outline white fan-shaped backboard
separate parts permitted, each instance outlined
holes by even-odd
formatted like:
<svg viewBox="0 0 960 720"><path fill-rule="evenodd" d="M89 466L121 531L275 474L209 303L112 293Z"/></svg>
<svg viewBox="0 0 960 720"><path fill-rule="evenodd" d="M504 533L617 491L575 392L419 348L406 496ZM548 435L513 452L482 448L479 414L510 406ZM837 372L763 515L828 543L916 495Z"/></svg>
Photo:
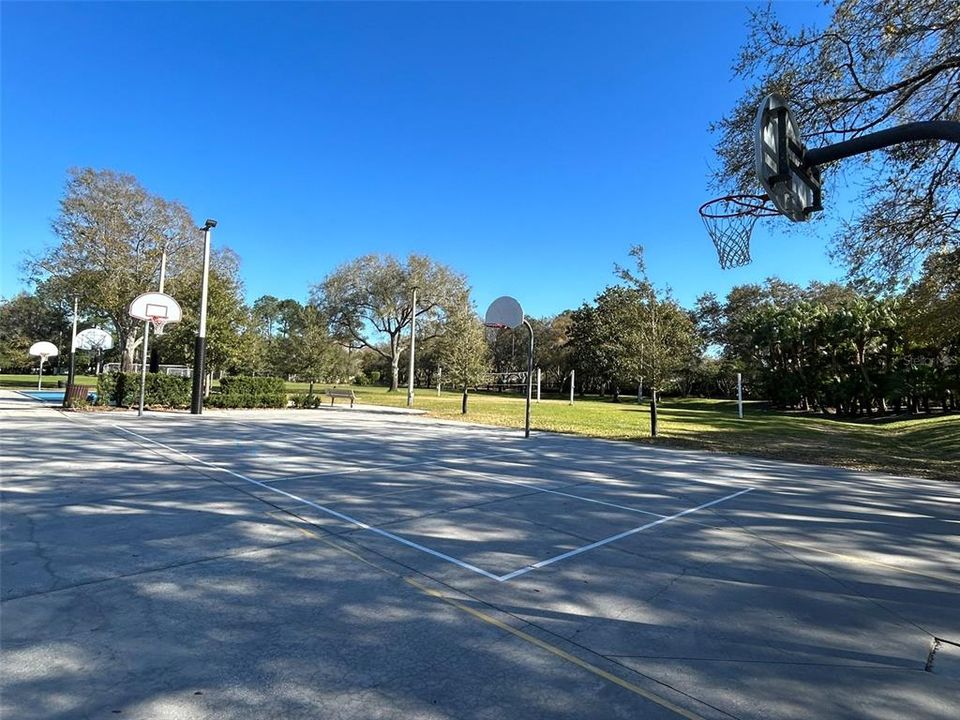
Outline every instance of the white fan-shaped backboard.
<svg viewBox="0 0 960 720"><path fill-rule="evenodd" d="M28 351L31 356L38 356L44 359L58 355L58 350L54 344L46 341L40 341L31 346Z"/></svg>
<svg viewBox="0 0 960 720"><path fill-rule="evenodd" d="M110 333L100 328L89 328L77 334L75 348L82 350L108 350L113 348L113 339Z"/></svg>
<svg viewBox="0 0 960 720"><path fill-rule="evenodd" d="M519 302L511 296L502 296L493 301L486 312L485 319L485 325L492 327L504 327L515 328L520 326L523 322L524 316L522 308Z"/></svg>
<svg viewBox="0 0 960 720"><path fill-rule="evenodd" d="M151 292L142 294L133 300L129 307L129 313L132 317L144 320L151 320L155 318L162 318L167 322L179 322L183 316L180 306L174 298L163 293Z"/></svg>

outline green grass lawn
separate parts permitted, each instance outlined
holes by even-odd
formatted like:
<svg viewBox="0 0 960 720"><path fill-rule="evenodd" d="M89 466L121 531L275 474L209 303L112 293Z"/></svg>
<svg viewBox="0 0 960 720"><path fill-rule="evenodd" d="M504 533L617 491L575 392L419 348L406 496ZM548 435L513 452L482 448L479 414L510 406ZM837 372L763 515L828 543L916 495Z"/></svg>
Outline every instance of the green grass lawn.
<svg viewBox="0 0 960 720"><path fill-rule="evenodd" d="M578 399L572 407L566 399L545 399L532 405L531 424L534 429L645 443L749 455L952 480L960 480L960 414L881 421L849 421L765 410L761 405L746 403L744 420L738 420L734 401L695 399L668 399L660 405L657 439L650 438L649 406L625 399L621 404L598 398ZM435 390L417 389L415 407L437 418L523 429L524 421L524 400L516 395L470 394L468 415L460 414L460 393L445 392L438 396ZM406 388L390 394L384 387L353 387L360 403L406 407ZM0 387L11 389L37 389L36 375L0 375ZM44 389L56 389L58 380L66 382L65 376L43 376ZM308 383L287 383L288 392L307 392ZM76 383L97 387L95 376L77 376ZM315 384L314 392L321 393L330 385Z"/></svg>
<svg viewBox="0 0 960 720"><path fill-rule="evenodd" d="M572 407L567 400L545 399L532 405L531 424L534 429L689 448L702 449L812 463L955 480L960 479L960 415L933 416L883 422L849 421L770 411L757 404L746 403L744 420L738 420L735 401L699 399L667 399L659 405L657 439L650 438L649 404L626 400L618 404L605 399L578 399ZM460 414L460 394L421 389L415 395L415 406L433 417L523 429L525 403L521 397L490 394L470 394L467 416ZM406 389L390 394L382 387L353 387L361 403L406 407ZM327 386L317 386L319 393Z"/></svg>
<svg viewBox="0 0 960 720"><path fill-rule="evenodd" d="M38 376L25 374L20 375L12 374L1 374L0 379L0 388L18 390L37 390ZM46 369L42 379L42 390L53 390L58 389L58 380L65 386L67 381L67 375L47 374ZM96 376L76 375L74 383L86 385L93 389L98 385Z"/></svg>

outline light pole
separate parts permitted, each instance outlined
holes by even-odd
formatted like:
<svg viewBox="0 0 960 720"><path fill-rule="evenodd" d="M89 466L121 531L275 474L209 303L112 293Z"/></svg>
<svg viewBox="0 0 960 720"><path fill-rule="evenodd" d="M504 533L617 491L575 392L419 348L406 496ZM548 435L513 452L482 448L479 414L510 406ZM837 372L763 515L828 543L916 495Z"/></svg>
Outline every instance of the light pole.
<svg viewBox="0 0 960 720"><path fill-rule="evenodd" d="M165 242L162 248L158 291L161 295L164 291L166 268L167 258L166 244ZM150 372L159 372L160 360L159 349L155 347L151 350L150 361Z"/></svg>
<svg viewBox="0 0 960 720"><path fill-rule="evenodd" d="M195 342L195 346L191 406L191 414L202 414L203 404L203 378L205 371L205 347L210 251L210 231L217 226L217 220L207 219L204 226L200 229L204 232L203 267L202 272L201 301L198 332Z"/></svg>
<svg viewBox="0 0 960 720"><path fill-rule="evenodd" d="M410 350L408 376L407 407L412 407L414 399L414 379L415 357L416 316L416 303L418 286L413 286L412 290Z"/></svg>
<svg viewBox="0 0 960 720"><path fill-rule="evenodd" d="M72 403L71 393L75 378L75 366L76 344L78 317L78 297L74 298L73 316L70 360L67 384L67 388L64 396L63 407L70 407Z"/></svg>

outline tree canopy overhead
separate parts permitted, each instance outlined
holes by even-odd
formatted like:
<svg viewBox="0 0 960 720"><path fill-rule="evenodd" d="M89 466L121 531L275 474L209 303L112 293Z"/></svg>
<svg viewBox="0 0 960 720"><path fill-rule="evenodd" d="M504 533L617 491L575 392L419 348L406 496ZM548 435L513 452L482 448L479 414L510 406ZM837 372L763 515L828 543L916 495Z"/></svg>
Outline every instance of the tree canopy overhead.
<svg viewBox="0 0 960 720"><path fill-rule="evenodd" d="M960 4L953 0L825 0L832 13L827 28L806 27L791 32L778 21L773 4L750 15L749 34L734 69L735 75L748 81L748 88L730 111L711 128L719 134L717 150L721 162L713 177L719 187L730 191L756 192L752 128L759 103L766 94L776 91L787 98L808 148L831 144L904 123L934 120L960 121ZM960 247L960 144L934 141L908 143L842 161L845 168L855 167L862 172L861 212L842 224L834 243L834 255L846 263L852 275L874 276L890 282L903 282L929 254ZM830 183L838 173L825 167L825 199L828 203Z"/></svg>

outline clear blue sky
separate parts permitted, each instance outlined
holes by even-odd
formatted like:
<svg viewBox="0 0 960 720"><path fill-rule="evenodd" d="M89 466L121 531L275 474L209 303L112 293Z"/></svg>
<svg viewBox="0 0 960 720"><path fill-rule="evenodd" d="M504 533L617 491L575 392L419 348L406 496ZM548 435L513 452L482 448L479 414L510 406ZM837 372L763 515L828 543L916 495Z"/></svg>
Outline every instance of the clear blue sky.
<svg viewBox="0 0 960 720"><path fill-rule="evenodd" d="M7 298L19 290L22 254L54 242L49 228L70 166L89 166L133 173L150 191L182 201L198 219L218 218L214 241L238 251L249 301L263 294L305 299L309 285L343 262L366 253L425 253L467 274L480 311L499 294L515 295L529 315L542 316L577 306L613 281L613 262L626 263L631 244L646 245L650 275L689 307L703 290L724 295L731 286L776 274L791 281L830 280L843 274L826 258L823 224L813 233L754 232L754 264L734 271L721 271L696 209L711 193L706 179L714 161L708 123L720 117L741 91L729 72L745 33L748 4L737 2L595 4L43 3L2 3L2 289ZM780 4L781 16L791 24L821 16L822 8L812 3Z"/></svg>

